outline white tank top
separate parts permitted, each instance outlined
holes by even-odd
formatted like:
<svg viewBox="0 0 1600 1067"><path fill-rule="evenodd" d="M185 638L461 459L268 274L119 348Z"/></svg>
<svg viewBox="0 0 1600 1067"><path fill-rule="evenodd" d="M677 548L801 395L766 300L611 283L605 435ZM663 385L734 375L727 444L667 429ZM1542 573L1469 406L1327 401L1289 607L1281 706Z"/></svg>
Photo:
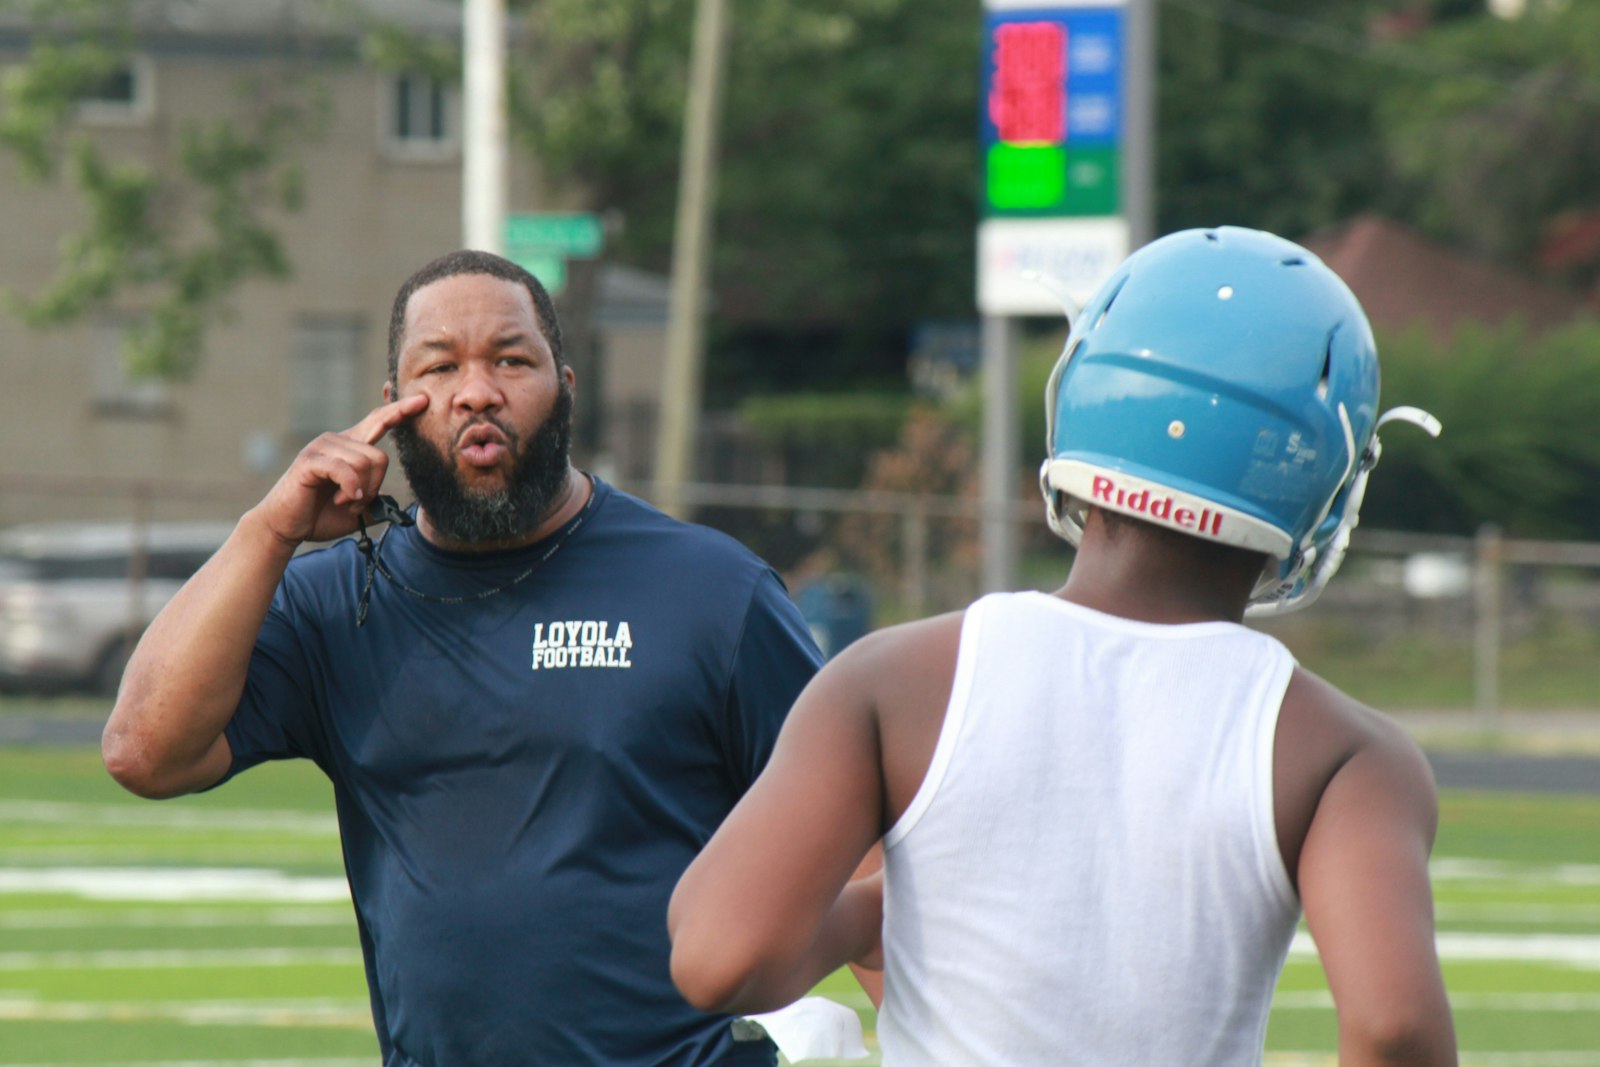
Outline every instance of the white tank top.
<svg viewBox="0 0 1600 1067"><path fill-rule="evenodd" d="M1259 1064L1269 1005L1300 911L1276 844L1272 778L1273 732L1295 661L1279 641L1230 622L1161 626L1107 616L1037 592L985 596L965 613L949 707L926 778L909 807L886 837L885 992L877 1028L886 1067L1012 1067L1075 1064Z"/></svg>

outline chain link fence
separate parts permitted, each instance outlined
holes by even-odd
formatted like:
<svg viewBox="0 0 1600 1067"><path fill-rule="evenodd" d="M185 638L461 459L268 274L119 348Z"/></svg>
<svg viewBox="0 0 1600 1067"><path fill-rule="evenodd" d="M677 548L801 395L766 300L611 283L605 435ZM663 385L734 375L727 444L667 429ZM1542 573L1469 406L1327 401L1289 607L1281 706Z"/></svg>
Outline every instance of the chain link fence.
<svg viewBox="0 0 1600 1067"><path fill-rule="evenodd" d="M1359 528L1342 572L1312 610L1260 624L1287 643L1303 663L1370 703L1383 707L1475 709L1489 729L1509 709L1581 710L1600 705L1600 544L1515 540L1488 528L1469 536L1424 535ZM680 495L696 520L727 531L773 563L784 575L825 650L831 653L872 628L941 611L957 610L980 594L979 505L975 499L909 493L701 483L682 487ZM149 559L137 546L160 524L192 520L234 521L266 491L268 482L196 483L174 479L44 478L0 476L0 529L39 519L125 523L135 531L128 575L136 601ZM1023 551L1015 587L1051 590L1065 582L1073 551L1046 531L1042 503L1018 498L1008 516L1018 527ZM621 485L647 500L658 497L651 484Z"/></svg>

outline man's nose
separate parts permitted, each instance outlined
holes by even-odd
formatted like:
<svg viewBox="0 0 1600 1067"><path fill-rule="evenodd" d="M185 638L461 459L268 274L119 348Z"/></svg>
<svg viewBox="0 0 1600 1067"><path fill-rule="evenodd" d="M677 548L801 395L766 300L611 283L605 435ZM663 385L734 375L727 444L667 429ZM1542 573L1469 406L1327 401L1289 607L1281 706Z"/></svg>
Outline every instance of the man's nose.
<svg viewBox="0 0 1600 1067"><path fill-rule="evenodd" d="M455 397L456 406L474 412L497 409L502 406L505 399L490 369L475 365L468 365L465 370Z"/></svg>

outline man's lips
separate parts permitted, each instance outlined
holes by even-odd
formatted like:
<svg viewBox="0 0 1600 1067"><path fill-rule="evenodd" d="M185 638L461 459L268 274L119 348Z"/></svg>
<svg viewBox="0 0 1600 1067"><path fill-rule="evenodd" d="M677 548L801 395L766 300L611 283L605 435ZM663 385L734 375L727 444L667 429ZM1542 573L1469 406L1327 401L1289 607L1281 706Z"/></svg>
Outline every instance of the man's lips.
<svg viewBox="0 0 1600 1067"><path fill-rule="evenodd" d="M494 426L481 423L469 427L461 433L457 440L456 451L470 466L489 467L498 464L509 451L506 435Z"/></svg>

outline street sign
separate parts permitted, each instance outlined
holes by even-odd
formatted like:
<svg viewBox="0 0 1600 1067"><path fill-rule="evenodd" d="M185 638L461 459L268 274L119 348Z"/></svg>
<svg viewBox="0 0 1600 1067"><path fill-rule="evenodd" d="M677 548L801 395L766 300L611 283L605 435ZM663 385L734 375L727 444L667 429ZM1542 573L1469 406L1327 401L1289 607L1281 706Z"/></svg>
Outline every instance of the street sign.
<svg viewBox="0 0 1600 1067"><path fill-rule="evenodd" d="M983 163L977 297L981 312L994 315L1056 314L1062 310L1050 287L1027 279L1023 272L1041 273L1081 302L1132 249L1123 188L1129 176L1124 165L1129 89L1126 83L1128 32L1125 0L985 0L980 132Z"/></svg>
<svg viewBox="0 0 1600 1067"><path fill-rule="evenodd" d="M597 255L603 246L603 224L597 215L589 213L523 213L508 215L505 222L505 247L509 250L555 253L568 258L589 258Z"/></svg>
<svg viewBox="0 0 1600 1067"><path fill-rule="evenodd" d="M508 248L507 257L535 276L552 296L558 295L564 290L567 272L565 259L560 254L539 252L522 252Z"/></svg>
<svg viewBox="0 0 1600 1067"><path fill-rule="evenodd" d="M532 273L553 296L559 294L565 287L568 259L590 258L598 254L603 246L603 224L597 215L586 213L522 213L507 215L504 228L505 256Z"/></svg>
<svg viewBox="0 0 1600 1067"><path fill-rule="evenodd" d="M1119 159L1122 141L1124 20L1120 6L1058 7L1042 2L1031 9L991 11L986 15L982 89L984 101L980 132L984 155L984 217L1114 216L1120 209Z"/></svg>
<svg viewBox="0 0 1600 1067"><path fill-rule="evenodd" d="M1077 309L1063 307L1063 295L1081 307L1128 254L1131 238L1126 220L1119 217L1096 218L1019 219L989 219L980 224L978 236L978 305L986 315L1064 314Z"/></svg>

